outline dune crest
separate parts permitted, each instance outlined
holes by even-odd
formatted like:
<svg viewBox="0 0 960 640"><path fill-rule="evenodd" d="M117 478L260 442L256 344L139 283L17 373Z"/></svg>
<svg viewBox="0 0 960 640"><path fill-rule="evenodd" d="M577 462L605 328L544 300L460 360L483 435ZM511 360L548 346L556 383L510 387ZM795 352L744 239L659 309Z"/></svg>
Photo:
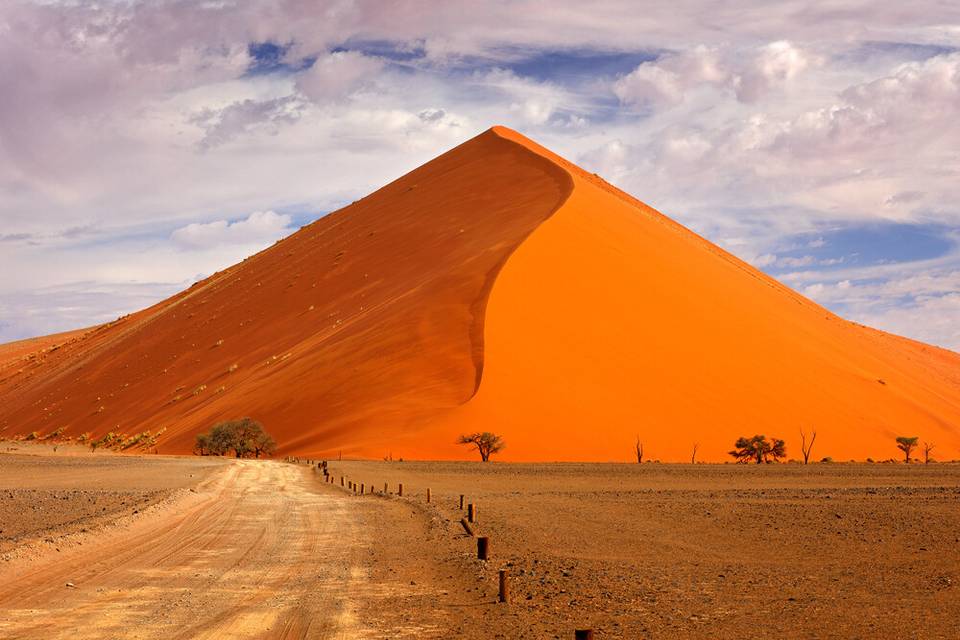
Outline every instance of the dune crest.
<svg viewBox="0 0 960 640"><path fill-rule="evenodd" d="M939 458L960 457L960 355L846 322L643 204L511 130L497 126L346 208L322 218L272 247L153 307L85 333L71 333L65 343L24 356L23 345L0 351L0 436L64 429L70 435L166 429L156 447L162 452L188 453L195 434L219 419L247 414L262 420L282 445L280 454L463 458L470 454L453 444L457 433L473 430L496 430L509 442L503 460L627 460L638 433L652 458L686 461L695 442L700 460L721 460L736 436L757 433L786 438L791 455L799 457L798 429L818 429L817 454L838 459L893 456L895 435L918 435L937 444Z"/></svg>

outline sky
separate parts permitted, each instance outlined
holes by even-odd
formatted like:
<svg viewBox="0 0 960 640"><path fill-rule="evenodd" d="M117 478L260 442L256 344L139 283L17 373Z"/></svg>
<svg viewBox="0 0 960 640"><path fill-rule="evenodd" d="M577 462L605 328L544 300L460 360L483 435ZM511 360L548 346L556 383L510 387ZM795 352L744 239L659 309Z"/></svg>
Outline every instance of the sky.
<svg viewBox="0 0 960 640"><path fill-rule="evenodd" d="M848 319L960 351L960 4L950 1L694 2L679 0L645 2L538 0L427 3L296 0L4 0L0 5L0 342L98 324L151 304L259 250L324 214L351 202L495 124L510 126L613 183Z"/></svg>

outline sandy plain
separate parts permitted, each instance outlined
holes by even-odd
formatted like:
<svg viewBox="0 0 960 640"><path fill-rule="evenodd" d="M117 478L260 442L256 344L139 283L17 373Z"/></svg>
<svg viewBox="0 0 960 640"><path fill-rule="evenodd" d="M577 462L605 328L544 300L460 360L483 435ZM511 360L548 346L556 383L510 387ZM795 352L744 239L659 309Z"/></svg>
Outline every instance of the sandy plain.
<svg viewBox="0 0 960 640"><path fill-rule="evenodd" d="M593 628L597 638L960 638L960 465L824 464L810 465L524 464L429 462L329 462L334 481L327 484L314 466L281 462L157 456L24 456L22 451L0 456L0 493L25 489L63 493L63 479L73 478L76 491L123 494L126 503L101 511L62 512L76 498L52 496L40 516L17 521L24 504L0 499L0 521L21 523L0 564L0 638L571 638L575 628ZM460 527L459 495L478 506L477 534L490 537L490 560L476 560L476 541ZM498 570L510 571L511 603L497 603ZM364 497L340 487L339 477L365 486Z"/></svg>

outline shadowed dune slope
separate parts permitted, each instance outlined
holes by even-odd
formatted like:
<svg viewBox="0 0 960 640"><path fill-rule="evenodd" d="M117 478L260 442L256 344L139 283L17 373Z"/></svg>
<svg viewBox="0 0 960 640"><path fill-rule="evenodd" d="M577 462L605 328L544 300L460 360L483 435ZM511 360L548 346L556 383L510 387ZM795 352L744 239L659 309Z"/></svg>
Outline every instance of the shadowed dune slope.
<svg viewBox="0 0 960 640"><path fill-rule="evenodd" d="M128 435L165 429L158 446L160 452L190 452L195 434L220 419L248 415L262 420L286 452L342 449L346 455L378 454L442 411L467 401L475 392L483 367L483 317L489 290L502 264L517 245L566 199L573 181L559 166L490 131L460 146L367 197L304 228L270 248L149 309L72 337L55 349L44 348L25 357L22 347L1 350L0 379L0 436L37 431L43 435L65 426L67 434L121 432Z"/></svg>
<svg viewBox="0 0 960 640"><path fill-rule="evenodd" d="M457 433L493 429L509 442L503 460L627 460L639 433L650 458L687 461L696 442L700 460L721 460L738 435L766 434L786 439L791 456L799 457L799 428L818 429L815 456L893 458L895 435L915 435L936 443L938 458L960 457L960 355L846 322L653 210L508 129L494 128L347 208L323 218L276 245L155 307L69 338L66 343L31 354L0 349L0 435L66 428L70 434L164 429L159 450L186 453L196 432L225 417L250 415L263 421L288 453L460 458L471 455L453 444Z"/></svg>

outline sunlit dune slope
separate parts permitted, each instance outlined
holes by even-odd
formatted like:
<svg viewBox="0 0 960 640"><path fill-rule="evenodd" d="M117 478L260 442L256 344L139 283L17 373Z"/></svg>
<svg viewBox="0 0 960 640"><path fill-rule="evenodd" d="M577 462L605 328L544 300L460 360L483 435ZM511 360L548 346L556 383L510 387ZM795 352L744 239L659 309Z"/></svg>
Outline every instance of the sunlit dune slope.
<svg viewBox="0 0 960 640"><path fill-rule="evenodd" d="M722 460L737 436L761 433L786 439L791 456L799 457L799 428L818 430L815 458L892 458L895 435L915 435L935 443L939 459L960 457L960 355L846 322L642 204L511 131L496 127L347 208L323 218L276 245L155 307L69 339L56 349L0 361L0 427L3 435L66 428L69 434L164 430L159 451L188 452L196 432L225 417L250 415L263 421L282 444L281 453L421 458L470 456L453 441L466 430L493 430L509 443L502 460L629 460L638 434L649 458L688 461L695 443L699 460Z"/></svg>
<svg viewBox="0 0 960 640"><path fill-rule="evenodd" d="M449 432L490 427L505 434L511 458L520 460L629 459L638 435L648 458L690 461L694 445L698 445L697 460L723 460L738 435L764 434L786 439L790 455L800 458L800 429L817 430L814 459L886 458L898 455L893 438L913 434L936 444L935 455L941 459L960 457L960 355L847 322L609 185L511 133L503 133L558 162L571 173L575 185L569 200L513 254L494 286L487 309L484 380L477 395L436 427L437 440Z"/></svg>

